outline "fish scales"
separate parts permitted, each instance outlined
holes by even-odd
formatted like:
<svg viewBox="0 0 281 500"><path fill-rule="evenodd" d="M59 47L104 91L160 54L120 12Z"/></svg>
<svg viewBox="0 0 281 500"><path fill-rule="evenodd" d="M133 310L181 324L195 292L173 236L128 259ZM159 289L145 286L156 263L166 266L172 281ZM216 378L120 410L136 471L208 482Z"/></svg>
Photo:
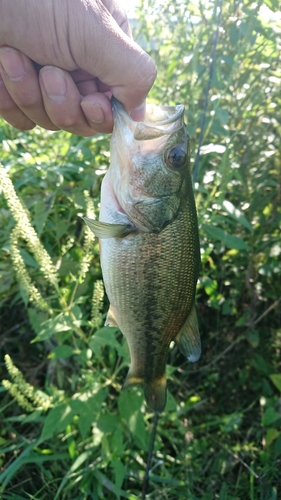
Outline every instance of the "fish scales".
<svg viewBox="0 0 281 500"><path fill-rule="evenodd" d="M131 373L138 373L139 377L148 380L155 378L160 378L164 375L167 354L170 342L174 340L185 321L193 304L196 282L194 274L195 260L187 259L192 253L190 246L197 245L196 241L191 243L187 235L186 228L188 223L187 214L183 212L181 217L165 228L160 235L149 234L127 237L126 241L121 239L109 240L104 241L102 247L103 275L107 286L106 290L113 310L118 312L118 325L126 337L130 348L132 364ZM179 231L183 232L182 225L185 237L179 246Z"/></svg>
<svg viewBox="0 0 281 500"><path fill-rule="evenodd" d="M166 378L165 373L166 359L171 341L175 340L184 354L192 361L196 361L200 355L200 341L194 304L196 284L199 270L200 258L197 219L189 167L188 146L187 142L184 163L178 168L179 160L176 155L177 170L182 169L181 178L177 175L177 188L169 186L169 171L162 184L164 195L151 199L153 183L157 181L157 167L152 173L149 184L145 185L147 171L153 158L153 151L140 160L139 150L144 148L134 139L137 134L134 129L133 146L137 152L135 162L135 180L131 173L134 166L125 165L121 181L125 184L126 168L131 177L128 184L127 205L118 193L118 188L122 189L122 183L118 182L118 171L113 163L103 183L102 189L100 222L85 220L96 235L100 237L102 271L107 294L111 304L106 324L118 326L127 339L131 358L131 365L124 387L134 384L143 384L146 401L152 409L159 412L164 409L166 400ZM173 130L163 143L162 148L174 151L174 144L183 143L182 127L177 130ZM120 128L119 113L133 127L137 126L118 104L115 108L115 128ZM162 160L159 164L160 180L166 174ZM118 163L122 160L119 153L112 156L112 162ZM150 206L153 213L153 223L149 221ZM116 134L112 141L111 150L116 144ZM144 141L153 141L153 136ZM157 186L156 190L161 191L161 187ZM131 186L136 181L137 186Z"/></svg>

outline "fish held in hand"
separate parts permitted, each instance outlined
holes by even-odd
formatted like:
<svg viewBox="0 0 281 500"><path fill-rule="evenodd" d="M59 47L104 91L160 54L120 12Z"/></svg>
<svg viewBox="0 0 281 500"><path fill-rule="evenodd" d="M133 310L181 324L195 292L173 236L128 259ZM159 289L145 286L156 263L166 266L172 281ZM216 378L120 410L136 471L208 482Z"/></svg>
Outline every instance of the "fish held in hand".
<svg viewBox="0 0 281 500"><path fill-rule="evenodd" d="M150 408L157 412L163 411L166 403L166 359L171 341L175 341L188 360L194 362L200 358L201 348L195 306L195 292L200 263L200 255L197 218L190 171L189 139L184 123L184 109L183 105L158 107L148 104L144 122L134 122L118 101L113 98L114 129L111 140L111 165L102 183L100 221L83 218L100 241L101 263L105 287L110 303L106 324L119 327L127 340L131 358L131 364L124 387L139 384L143 385L145 398Z"/></svg>

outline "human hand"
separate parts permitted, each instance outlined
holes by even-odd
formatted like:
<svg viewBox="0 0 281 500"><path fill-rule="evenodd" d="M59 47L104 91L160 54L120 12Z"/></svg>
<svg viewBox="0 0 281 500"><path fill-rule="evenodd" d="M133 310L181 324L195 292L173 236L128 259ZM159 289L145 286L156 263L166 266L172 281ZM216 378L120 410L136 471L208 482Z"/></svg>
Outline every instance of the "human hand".
<svg viewBox="0 0 281 500"><path fill-rule="evenodd" d="M121 102L134 119L143 119L145 98L156 77L156 67L152 60L132 39L126 14L117 0L39 0L0 0L0 115L17 129L28 130L38 125L50 130L63 129L79 135L90 136L100 132L112 132L113 122L110 100L112 94Z"/></svg>

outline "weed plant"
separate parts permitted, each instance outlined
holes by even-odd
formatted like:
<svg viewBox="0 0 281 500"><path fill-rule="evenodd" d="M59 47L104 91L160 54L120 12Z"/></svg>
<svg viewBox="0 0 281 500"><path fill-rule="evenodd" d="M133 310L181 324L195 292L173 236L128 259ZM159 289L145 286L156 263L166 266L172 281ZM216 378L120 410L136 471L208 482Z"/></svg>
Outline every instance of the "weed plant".
<svg viewBox="0 0 281 500"><path fill-rule="evenodd" d="M188 364L174 346L168 358L168 403L159 423L148 497L152 500L281 500L281 302L281 207L281 151L280 144L281 122L280 67L281 23L277 0L224 2L201 157L195 188L200 228L202 267L197 292L197 303L204 355L196 365ZM36 128L29 132L17 131L2 121L0 125L1 157L0 178L0 373L2 379L0 413L0 488L2 500L69 500L136 499L140 497L153 415L145 406L141 390L137 388L122 392L121 388L129 365L127 346L119 330L103 326L108 304L103 288L97 242L80 219L81 215L98 217L100 182L109 165L109 137L102 135L91 138L82 138L63 132L51 132ZM143 0L138 15L135 36L157 62L159 75L148 99L159 104L185 103L188 129L192 139L192 160L196 153L218 12L217 3L202 4L194 1L156 2Z"/></svg>

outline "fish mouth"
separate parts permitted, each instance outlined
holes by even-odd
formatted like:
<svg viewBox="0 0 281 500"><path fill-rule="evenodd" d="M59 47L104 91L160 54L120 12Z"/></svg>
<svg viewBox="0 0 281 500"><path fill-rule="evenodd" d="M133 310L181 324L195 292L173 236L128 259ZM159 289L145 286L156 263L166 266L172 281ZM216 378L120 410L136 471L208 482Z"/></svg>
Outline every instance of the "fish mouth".
<svg viewBox="0 0 281 500"><path fill-rule="evenodd" d="M158 106L151 104L146 105L146 112L144 121L140 122L136 122L128 115L123 106L116 98L112 97L111 102L115 125L129 128L135 140L140 141L153 139L174 133L181 129L184 125L184 105L166 106Z"/></svg>

